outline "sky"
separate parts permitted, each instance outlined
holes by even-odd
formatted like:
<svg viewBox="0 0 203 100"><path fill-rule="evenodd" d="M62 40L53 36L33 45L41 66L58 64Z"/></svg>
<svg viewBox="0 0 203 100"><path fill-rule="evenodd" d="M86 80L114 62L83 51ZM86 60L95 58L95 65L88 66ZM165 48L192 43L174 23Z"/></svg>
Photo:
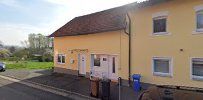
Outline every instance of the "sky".
<svg viewBox="0 0 203 100"><path fill-rule="evenodd" d="M33 33L40 33L47 36L51 34L59 28L75 17L92 13L119 6L134 2L140 2L145 0L0 0L0 41L1 41L6 45L21 45L21 41L27 40L28 36L28 34Z"/></svg>

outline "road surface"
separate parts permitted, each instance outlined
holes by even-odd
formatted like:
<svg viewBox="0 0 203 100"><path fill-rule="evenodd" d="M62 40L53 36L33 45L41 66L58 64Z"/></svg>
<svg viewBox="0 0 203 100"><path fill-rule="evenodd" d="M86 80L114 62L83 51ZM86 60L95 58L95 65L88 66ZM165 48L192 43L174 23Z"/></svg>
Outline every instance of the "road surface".
<svg viewBox="0 0 203 100"><path fill-rule="evenodd" d="M48 92L37 89L30 87L27 86L19 83L12 82L8 80L6 80L2 78L0 78L0 100L72 100L69 98L58 95Z"/></svg>

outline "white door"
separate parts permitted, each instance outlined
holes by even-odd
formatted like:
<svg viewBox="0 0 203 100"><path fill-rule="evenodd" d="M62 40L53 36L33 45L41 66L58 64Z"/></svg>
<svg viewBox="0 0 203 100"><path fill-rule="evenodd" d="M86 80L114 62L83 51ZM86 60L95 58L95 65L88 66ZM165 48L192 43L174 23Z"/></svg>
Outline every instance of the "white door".
<svg viewBox="0 0 203 100"><path fill-rule="evenodd" d="M86 74L86 58L85 54L79 54L79 74L84 75Z"/></svg>
<svg viewBox="0 0 203 100"><path fill-rule="evenodd" d="M101 56L100 62L101 60L101 68L102 76L100 77L105 78L103 77L108 78L108 67L109 63L108 65L109 61L108 56L106 55L101 55L100 58Z"/></svg>
<svg viewBox="0 0 203 100"><path fill-rule="evenodd" d="M116 56L109 56L109 70L108 68L109 73L108 71L109 79L116 80L117 80L118 67L118 63L117 58Z"/></svg>

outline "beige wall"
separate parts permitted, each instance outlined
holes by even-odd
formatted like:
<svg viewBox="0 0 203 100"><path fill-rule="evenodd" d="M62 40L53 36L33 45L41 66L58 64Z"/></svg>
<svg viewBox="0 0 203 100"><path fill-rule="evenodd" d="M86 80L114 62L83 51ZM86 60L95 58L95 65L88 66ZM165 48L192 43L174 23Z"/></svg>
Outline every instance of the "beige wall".
<svg viewBox="0 0 203 100"><path fill-rule="evenodd" d="M159 84L164 84L184 86L199 87L203 88L203 81L195 81L190 78L190 57L203 57L203 34L198 34L194 35L193 33L195 30L196 22L195 17L196 19L194 7L203 4L203 0L174 0L169 2L146 8L137 10L130 11L131 22L132 42L132 47L131 49L132 53L131 70L131 74L141 74L142 76L141 81L146 83ZM69 53L71 52L68 50L79 49L89 49L85 53L87 57L87 67L86 71L89 72L90 70L90 54L105 54L118 55L120 61L119 64L119 75L124 79L128 79L128 35L122 31L114 31L110 32L106 32L94 34L86 35L73 36L59 37L54 37L54 46L55 56L56 58L56 54L66 54L66 64L58 64L55 57L55 67L59 67L73 70L77 70L77 58L78 52ZM171 57L173 61L172 65L173 69L173 77L166 77L154 76L152 73L152 57ZM167 28L170 35L156 36L152 35L152 14L163 11L168 11ZM75 60L75 64L70 64L70 58ZM183 48L183 52L179 51Z"/></svg>
<svg viewBox="0 0 203 100"><path fill-rule="evenodd" d="M131 73L138 73L142 75L142 82L157 84L183 85L186 86L199 87L203 88L203 81L196 81L190 79L190 57L203 57L203 34L198 34L194 35L192 31L195 31L196 21L196 17L194 7L199 5L203 5L203 0L175 0L166 3L157 5L152 7L145 8L138 11L134 10L130 12L132 23L132 68ZM172 57L173 61L173 77L165 77L153 76L152 71L152 56L168 57ZM158 36L152 36L152 14L164 11L168 11L168 23L167 21L168 28L168 32L172 34L168 35ZM179 50L181 49L185 50L182 52Z"/></svg>
<svg viewBox="0 0 203 100"><path fill-rule="evenodd" d="M56 37L54 39L54 46L55 60L54 65L55 63L55 67L57 67L74 70L78 70L78 60L77 56L79 52L75 51L71 53L70 50L77 49L88 49L88 51L84 51L83 53L85 53L87 57L86 70L88 72L90 72L90 58L91 54L101 54L118 55L119 60L120 58L119 65L119 75L123 78L127 79L128 74L126 74L128 70L128 42L128 36L123 30L121 31L115 31L99 33L95 34L83 35L74 36ZM57 54L65 54L66 56L66 63L64 64L58 64L57 61ZM70 59L74 59L74 64L70 64Z"/></svg>

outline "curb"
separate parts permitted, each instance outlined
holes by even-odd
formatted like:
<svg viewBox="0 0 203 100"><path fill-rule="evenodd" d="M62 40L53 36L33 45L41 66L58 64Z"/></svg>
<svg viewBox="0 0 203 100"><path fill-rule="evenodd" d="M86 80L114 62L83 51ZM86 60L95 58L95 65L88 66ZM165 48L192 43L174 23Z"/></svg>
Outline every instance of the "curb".
<svg viewBox="0 0 203 100"><path fill-rule="evenodd" d="M41 84L39 83L26 80L24 80L17 78L13 76L0 75L0 79L1 78L15 82L26 85L30 87L36 88L42 90L43 90L56 94L61 95L67 97L69 97L75 99L80 99L78 98L82 99L95 100L101 100L99 99L88 96L75 92L69 91L62 89L54 87L47 85Z"/></svg>

